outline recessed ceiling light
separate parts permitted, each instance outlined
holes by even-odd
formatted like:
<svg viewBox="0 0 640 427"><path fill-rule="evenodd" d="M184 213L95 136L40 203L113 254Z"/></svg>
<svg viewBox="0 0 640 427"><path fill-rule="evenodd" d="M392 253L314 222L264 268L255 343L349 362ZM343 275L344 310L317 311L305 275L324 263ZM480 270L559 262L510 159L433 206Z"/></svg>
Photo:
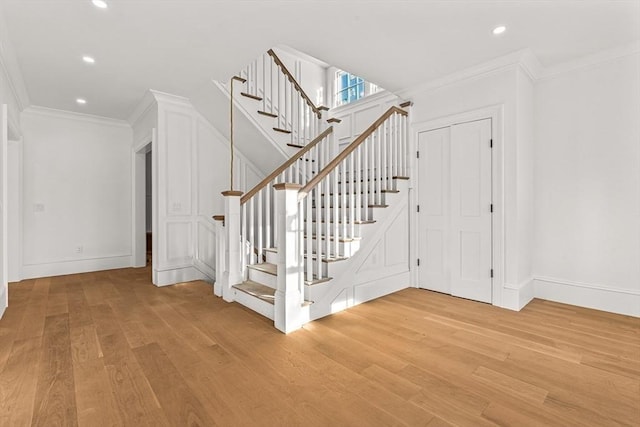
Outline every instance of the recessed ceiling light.
<svg viewBox="0 0 640 427"><path fill-rule="evenodd" d="M95 6L102 9L106 9L108 7L107 3L103 0L92 0L92 2L94 5Z"/></svg>
<svg viewBox="0 0 640 427"><path fill-rule="evenodd" d="M492 31L494 35L499 35L505 32L506 31L506 27L504 26L498 26L494 28L493 31Z"/></svg>
<svg viewBox="0 0 640 427"><path fill-rule="evenodd" d="M81 98L77 98L76 101L78 104L82 105L86 104L87 101L86 100Z"/></svg>
<svg viewBox="0 0 640 427"><path fill-rule="evenodd" d="M95 63L95 59L93 57L89 56L83 56L82 58L85 63L93 64Z"/></svg>

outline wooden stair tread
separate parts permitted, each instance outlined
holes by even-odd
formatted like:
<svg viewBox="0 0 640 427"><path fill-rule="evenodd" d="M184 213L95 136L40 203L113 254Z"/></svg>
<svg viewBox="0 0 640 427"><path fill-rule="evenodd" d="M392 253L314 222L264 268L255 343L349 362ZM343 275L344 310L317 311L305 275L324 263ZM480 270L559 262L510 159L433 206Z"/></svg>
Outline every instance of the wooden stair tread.
<svg viewBox="0 0 640 427"><path fill-rule="evenodd" d="M359 237L356 237L352 238L339 238L338 241L343 243L347 243L361 240L361 238ZM315 240L317 239L317 235L313 233L311 239ZM323 235L320 236L321 240L325 240L327 236ZM334 236L329 236L329 240L333 241L335 240Z"/></svg>
<svg viewBox="0 0 640 427"><path fill-rule="evenodd" d="M268 112L260 110L258 110L257 113L262 115L274 118L275 118L279 117L275 114Z"/></svg>
<svg viewBox="0 0 640 427"><path fill-rule="evenodd" d="M328 263L330 263L342 261L349 259L348 257L339 257L341 256L335 257L331 257L327 258L322 258L321 262ZM315 260L317 259L317 253L311 253L311 258ZM304 258L308 258L307 252L306 254L305 252L304 257Z"/></svg>
<svg viewBox="0 0 640 427"><path fill-rule="evenodd" d="M253 296L274 305L275 297L275 289L257 282L248 280L239 284L233 285L234 288Z"/></svg>
<svg viewBox="0 0 640 427"><path fill-rule="evenodd" d="M277 275L277 265L270 263L259 263L261 264L256 264L248 265L247 268L266 273L272 275Z"/></svg>
<svg viewBox="0 0 640 427"><path fill-rule="evenodd" d="M267 252L276 253L277 253L277 248L273 247L274 248L263 248L263 251Z"/></svg>
<svg viewBox="0 0 640 427"><path fill-rule="evenodd" d="M245 92L241 92L241 95L258 101L262 101L263 98L256 95L253 95Z"/></svg>
<svg viewBox="0 0 640 427"><path fill-rule="evenodd" d="M399 176L394 176L390 178L386 178L386 180L392 179L403 180L409 180L409 177ZM358 182L358 181L354 179L352 180L347 179L345 182L348 184ZM361 179L359 182L368 182L372 181L371 179ZM339 182L338 180L338 184L342 184L344 182L340 180ZM380 181L379 179L373 179L373 181Z"/></svg>
<svg viewBox="0 0 640 427"><path fill-rule="evenodd" d="M273 130L279 132L287 134L291 134L291 131L289 130L276 127L273 127Z"/></svg>
<svg viewBox="0 0 640 427"><path fill-rule="evenodd" d="M372 224L376 222L375 220L357 220L352 223L355 225L363 225ZM329 223L334 224L335 222L332 218L329 222ZM326 221L321 219L320 223L326 223ZM340 220L339 219L338 224L342 224L344 223ZM347 225L352 224L350 223L352 222L348 221L346 223ZM314 223L318 221L314 220L311 222ZM307 220L303 221L307 223Z"/></svg>
<svg viewBox="0 0 640 427"><path fill-rule="evenodd" d="M296 148L304 148L304 146L296 144L291 143L287 143L287 147L288 146Z"/></svg>
<svg viewBox="0 0 640 427"><path fill-rule="evenodd" d="M307 286L311 286L327 282L333 279L332 277L327 277L325 278L319 278L321 279L316 278L310 281L306 280L304 280L304 284Z"/></svg>

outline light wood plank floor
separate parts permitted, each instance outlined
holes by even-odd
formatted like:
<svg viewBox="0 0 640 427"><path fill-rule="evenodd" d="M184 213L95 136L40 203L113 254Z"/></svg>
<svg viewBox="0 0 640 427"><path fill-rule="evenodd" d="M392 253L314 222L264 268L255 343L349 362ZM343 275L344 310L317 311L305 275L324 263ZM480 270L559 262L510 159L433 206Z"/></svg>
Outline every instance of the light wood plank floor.
<svg viewBox="0 0 640 427"><path fill-rule="evenodd" d="M10 306L0 324L0 426L104 426L108 425L157 426L398 426L494 426L597 426L640 425L640 319L604 313L535 299L520 313L411 288L309 324L302 330L286 336L276 331L268 320L238 305L226 303L212 295L211 287L201 281L158 289L149 283L149 269L127 269L25 281L10 285Z"/></svg>

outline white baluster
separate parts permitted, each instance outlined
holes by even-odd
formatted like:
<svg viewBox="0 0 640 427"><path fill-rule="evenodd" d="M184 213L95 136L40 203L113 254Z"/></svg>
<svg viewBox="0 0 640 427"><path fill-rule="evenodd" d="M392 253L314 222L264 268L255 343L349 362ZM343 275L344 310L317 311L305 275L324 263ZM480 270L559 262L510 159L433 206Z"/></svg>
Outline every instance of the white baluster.
<svg viewBox="0 0 640 427"><path fill-rule="evenodd" d="M330 240L331 232L330 221L331 191L330 182L326 176L322 181L324 196L324 206L323 225L323 229L326 237L324 244L324 256L327 261L330 258L331 246L331 238ZM336 237L334 235L334 240Z"/></svg>
<svg viewBox="0 0 640 427"><path fill-rule="evenodd" d="M339 210L340 210L340 219L342 224L340 237L344 239L347 235L347 221L346 198L347 188L346 184L346 180L352 178L347 176L347 163L344 159L340 164L342 179L342 187L340 193L340 202L341 206ZM343 248L343 256L347 256L346 252ZM337 205L334 209L338 209ZM338 236L335 237L338 238Z"/></svg>
<svg viewBox="0 0 640 427"><path fill-rule="evenodd" d="M311 193L304 200L306 212L306 225L305 229L306 243L306 264L305 262L306 280L310 282L313 280L313 261L312 257L313 249L313 242L312 238L313 232L313 210ZM316 222L319 221L320 209L316 206Z"/></svg>
<svg viewBox="0 0 640 427"><path fill-rule="evenodd" d="M356 237L355 232L355 211L361 208L356 204L356 196L353 190L355 186L351 185L352 186L347 187L349 196L349 237L352 238ZM354 153L352 152L348 157L348 165L349 171L350 181L353 180L356 175L356 172L354 166Z"/></svg>
<svg viewBox="0 0 640 427"><path fill-rule="evenodd" d="M338 238L339 234L338 231L338 227L341 225L338 221L338 209L333 209L333 256L338 258L338 251L340 242ZM333 206L338 206L338 195L340 191L340 187L338 185L338 170L334 169L329 176L330 176L334 185L330 188L333 192ZM327 218L327 221L331 221L331 218Z"/></svg>
<svg viewBox="0 0 640 427"><path fill-rule="evenodd" d="M366 138L362 145L362 185L363 207L362 205L363 212L363 216L365 220L369 220L368 210L369 200L369 189L368 170L368 166L369 138Z"/></svg>
<svg viewBox="0 0 640 427"><path fill-rule="evenodd" d="M262 190L258 192L257 213L257 233L258 231L257 240L257 264L263 263L263 234L264 230L263 213L263 199L264 191Z"/></svg>
<svg viewBox="0 0 640 427"><path fill-rule="evenodd" d="M248 205L246 203L241 205L241 220L240 224L241 230L241 243L240 247L244 249L247 239L247 209ZM246 253L243 249L241 252L241 271L244 273L248 264Z"/></svg>
<svg viewBox="0 0 640 427"><path fill-rule="evenodd" d="M265 212L265 237L266 235L265 243L265 247L272 248L271 241L272 243L271 229L272 231L271 222L271 203L273 196L273 190L271 185L267 185L266 189L266 198L265 203L266 201Z"/></svg>
<svg viewBox="0 0 640 427"><path fill-rule="evenodd" d="M356 174L354 182L352 182L350 188L353 189L354 193L356 196L356 203L355 220L359 223L362 219L362 204L363 206L362 187L361 183L362 177L362 145L359 145L354 152L355 156L356 164Z"/></svg>

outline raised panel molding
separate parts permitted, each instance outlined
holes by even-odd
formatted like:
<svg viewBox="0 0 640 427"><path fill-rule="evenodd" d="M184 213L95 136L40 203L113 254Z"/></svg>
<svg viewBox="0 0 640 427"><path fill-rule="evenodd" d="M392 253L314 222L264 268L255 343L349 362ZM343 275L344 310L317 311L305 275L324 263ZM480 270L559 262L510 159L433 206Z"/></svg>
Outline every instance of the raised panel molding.
<svg viewBox="0 0 640 427"><path fill-rule="evenodd" d="M191 221L172 222L167 222L165 228L166 232L165 259L168 264L178 265L189 264L192 262L193 251L192 250L192 225Z"/></svg>
<svg viewBox="0 0 640 427"><path fill-rule="evenodd" d="M164 111L165 153L166 167L165 184L167 206L165 206L167 216L180 216L192 214L192 154L193 134L192 117L184 113L173 111Z"/></svg>
<svg viewBox="0 0 640 427"><path fill-rule="evenodd" d="M197 243L196 260L210 269L211 272L215 272L215 239L216 235L213 226L202 221L199 221L197 225Z"/></svg>

